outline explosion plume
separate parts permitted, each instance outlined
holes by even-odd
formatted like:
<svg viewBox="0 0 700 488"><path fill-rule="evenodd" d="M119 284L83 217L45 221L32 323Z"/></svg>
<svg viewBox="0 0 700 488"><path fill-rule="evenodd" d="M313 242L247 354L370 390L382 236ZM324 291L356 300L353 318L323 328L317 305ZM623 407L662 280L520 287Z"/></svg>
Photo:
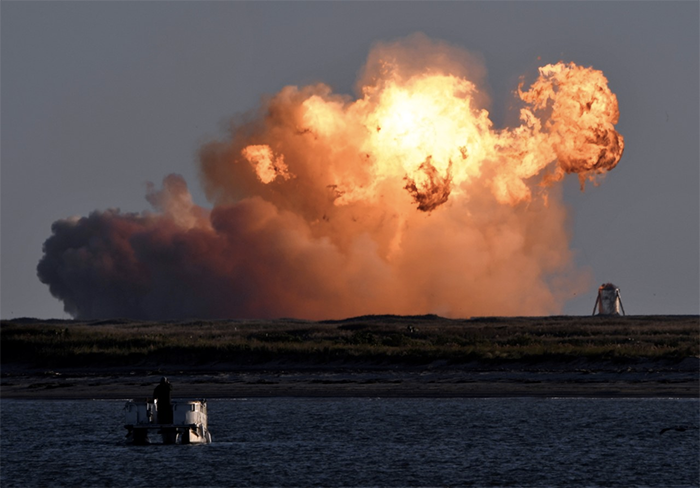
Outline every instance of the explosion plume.
<svg viewBox="0 0 700 488"><path fill-rule="evenodd" d="M167 176L160 191L151 186L147 198L156 211L133 214L111 210L55 222L38 267L39 277L77 318L128 317L147 319L261 317L335 318L374 313L468 315L533 315L559 312L565 297L588 284L584 273L573 267L566 228L566 212L556 182L575 172L583 185L615 167L622 155L625 140L613 129L619 118L617 101L601 71L561 62L540 68L538 77L527 90L522 83L515 92L521 104L519 127L495 130L486 109L488 101L478 88L486 73L478 59L461 49L416 35L394 43L378 44L372 51L357 84L357 97L337 95L325 84L300 87L288 86L261 104L258 117L232 127L230 139L208 143L200 149L201 177L212 210L194 205L184 180L176 175Z"/></svg>

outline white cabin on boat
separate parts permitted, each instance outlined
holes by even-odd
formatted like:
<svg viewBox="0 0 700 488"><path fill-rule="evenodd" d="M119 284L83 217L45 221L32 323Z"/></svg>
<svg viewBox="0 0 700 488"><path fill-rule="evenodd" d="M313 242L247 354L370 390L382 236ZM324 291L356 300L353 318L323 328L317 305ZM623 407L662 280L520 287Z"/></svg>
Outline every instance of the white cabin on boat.
<svg viewBox="0 0 700 488"><path fill-rule="evenodd" d="M207 425L207 405L205 400L179 400L171 402L173 413L173 424L162 424L158 422L157 401L149 400L140 401L130 400L124 405L125 417L125 427L127 431L127 442L141 445L150 444L149 433L160 434L164 444L187 444L210 443L212 438Z"/></svg>

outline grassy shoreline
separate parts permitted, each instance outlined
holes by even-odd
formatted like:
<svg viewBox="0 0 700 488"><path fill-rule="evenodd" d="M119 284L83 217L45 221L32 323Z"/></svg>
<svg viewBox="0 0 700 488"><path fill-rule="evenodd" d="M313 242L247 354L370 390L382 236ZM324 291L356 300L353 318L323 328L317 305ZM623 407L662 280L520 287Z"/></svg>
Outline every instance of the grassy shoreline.
<svg viewBox="0 0 700 488"><path fill-rule="evenodd" d="M45 368L52 369L73 368L110 369L179 366L198 368L220 363L230 368L279 364L289 367L370 365L389 367L419 367L440 362L451 367L477 362L483 364L565 362L583 359L587 361L623 363L645 360L671 362L700 357L700 316L552 317L486 317L466 319L448 319L432 315L418 316L377 315L315 322L291 319L265 320L197 320L170 322L119 320L77 321L23 319L3 320L0 325L1 362L3 367Z"/></svg>

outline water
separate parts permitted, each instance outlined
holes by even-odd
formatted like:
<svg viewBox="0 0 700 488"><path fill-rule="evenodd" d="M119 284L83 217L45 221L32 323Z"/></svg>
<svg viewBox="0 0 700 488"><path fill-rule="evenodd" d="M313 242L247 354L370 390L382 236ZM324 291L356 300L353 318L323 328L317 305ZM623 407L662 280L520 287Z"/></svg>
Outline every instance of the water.
<svg viewBox="0 0 700 488"><path fill-rule="evenodd" d="M139 447L123 445L122 401L50 401L2 400L0 484L4 487L61 486L442 486L646 486L663 487L700 485L699 437L700 401L693 399L325 399L275 398L240 400L212 400L208 402L213 443L209 445L176 446L158 445Z"/></svg>

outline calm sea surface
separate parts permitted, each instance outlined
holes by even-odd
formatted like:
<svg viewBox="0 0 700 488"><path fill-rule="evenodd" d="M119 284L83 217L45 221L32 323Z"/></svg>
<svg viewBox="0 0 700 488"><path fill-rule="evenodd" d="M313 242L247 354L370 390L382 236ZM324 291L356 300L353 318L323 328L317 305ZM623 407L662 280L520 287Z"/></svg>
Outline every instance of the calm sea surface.
<svg viewBox="0 0 700 488"><path fill-rule="evenodd" d="M700 485L699 437L700 401L691 399L321 399L277 398L270 399L209 400L209 426L214 439L211 445L178 446L156 445L138 447L123 445L123 401L53 401L1 400L1 423L0 482L3 487L64 486L370 486L645 486L664 487Z"/></svg>

